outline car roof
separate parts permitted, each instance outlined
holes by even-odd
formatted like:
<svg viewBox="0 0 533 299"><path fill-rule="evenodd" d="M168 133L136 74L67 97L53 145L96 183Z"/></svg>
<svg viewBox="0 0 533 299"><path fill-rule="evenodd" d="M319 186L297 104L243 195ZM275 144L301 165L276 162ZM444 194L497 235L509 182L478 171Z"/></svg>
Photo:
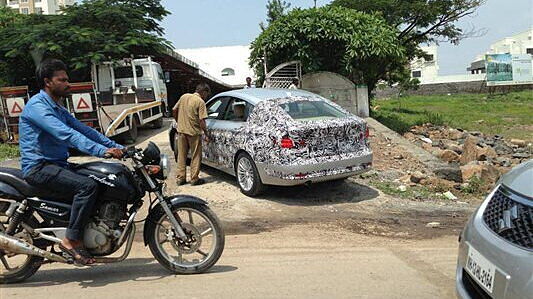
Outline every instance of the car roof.
<svg viewBox="0 0 533 299"><path fill-rule="evenodd" d="M247 101L254 105L262 101L267 100L280 98L284 98L292 96L321 97L315 94L304 90L296 89L288 89L266 88L251 88L249 89L245 89L233 90L217 94L215 97L228 96L236 97Z"/></svg>

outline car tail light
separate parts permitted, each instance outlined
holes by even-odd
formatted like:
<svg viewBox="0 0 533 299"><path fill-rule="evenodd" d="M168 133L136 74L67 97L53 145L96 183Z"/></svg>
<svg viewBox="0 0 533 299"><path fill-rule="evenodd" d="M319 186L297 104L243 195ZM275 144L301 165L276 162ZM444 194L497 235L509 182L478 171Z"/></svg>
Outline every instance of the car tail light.
<svg viewBox="0 0 533 299"><path fill-rule="evenodd" d="M282 148L287 148L289 149L294 147L294 143L292 139L288 137L283 137L281 140L280 144Z"/></svg>

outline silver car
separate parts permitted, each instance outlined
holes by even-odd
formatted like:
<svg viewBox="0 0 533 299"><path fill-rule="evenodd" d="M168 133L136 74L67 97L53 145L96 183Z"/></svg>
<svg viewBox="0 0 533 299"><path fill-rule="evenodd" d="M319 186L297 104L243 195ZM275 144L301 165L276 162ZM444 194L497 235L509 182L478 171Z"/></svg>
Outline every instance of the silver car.
<svg viewBox="0 0 533 299"><path fill-rule="evenodd" d="M459 298L533 298L533 159L514 168L500 179L497 185L487 197L468 222L460 237L460 242L456 278L456 290Z"/></svg>
<svg viewBox="0 0 533 299"><path fill-rule="evenodd" d="M342 179L368 170L372 162L372 154L368 141L368 128L365 121L345 110L331 101L312 93L300 90L256 88L230 91L218 94L206 103L208 111L207 125L210 142L204 143L202 163L236 176L241 191L246 195L255 196L264 190L265 185L281 185L288 186L314 182ZM169 136L173 150L177 150L175 128L171 128Z"/></svg>

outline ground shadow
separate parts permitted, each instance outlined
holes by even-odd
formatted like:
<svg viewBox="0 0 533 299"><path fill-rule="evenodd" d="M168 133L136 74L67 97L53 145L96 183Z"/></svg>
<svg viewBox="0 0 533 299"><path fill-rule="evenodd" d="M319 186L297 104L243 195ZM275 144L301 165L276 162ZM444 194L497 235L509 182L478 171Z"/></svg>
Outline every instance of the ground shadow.
<svg viewBox="0 0 533 299"><path fill-rule="evenodd" d="M83 288L107 286L106 285L128 281L154 281L175 275L170 273L152 258L132 258L120 263L81 268L73 267L69 269L41 269L32 277L25 282L19 284L3 285L2 288L39 287L43 287L76 282ZM235 271L237 267L226 265L215 265L207 272L199 275L208 275L211 273L219 273Z"/></svg>
<svg viewBox="0 0 533 299"><path fill-rule="evenodd" d="M287 186L268 186L264 193L257 197L259 199L269 200L289 205L299 205L306 206L321 205L341 203L354 203L372 199L379 196L379 192L371 187L357 183L353 178L346 178L348 179L314 183L309 185ZM236 178L224 172L208 166L202 165L201 170L210 176L205 177L206 182L215 184L226 183L234 186L238 189Z"/></svg>

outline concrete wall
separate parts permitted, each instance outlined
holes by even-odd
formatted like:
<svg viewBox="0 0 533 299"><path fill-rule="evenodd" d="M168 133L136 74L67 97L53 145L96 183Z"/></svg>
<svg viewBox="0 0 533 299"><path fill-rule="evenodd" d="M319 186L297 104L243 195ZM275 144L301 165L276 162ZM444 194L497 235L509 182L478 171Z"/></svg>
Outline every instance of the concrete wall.
<svg viewBox="0 0 533 299"><path fill-rule="evenodd" d="M473 93L490 93L485 81L471 81L469 82L454 82L444 83L426 84L420 85L418 90L404 92L404 94L411 95L437 95L442 94ZM376 98L384 98L396 96L398 95L398 87L387 87L383 89L377 88L374 92ZM533 90L533 84L523 84L525 85L501 86L492 91L498 92L504 92L526 90Z"/></svg>
<svg viewBox="0 0 533 299"><path fill-rule="evenodd" d="M348 79L338 74L329 72L318 72L314 73L306 74L302 77L301 88L313 92L333 101L352 113L362 117L368 117L368 94L366 86L357 86Z"/></svg>

